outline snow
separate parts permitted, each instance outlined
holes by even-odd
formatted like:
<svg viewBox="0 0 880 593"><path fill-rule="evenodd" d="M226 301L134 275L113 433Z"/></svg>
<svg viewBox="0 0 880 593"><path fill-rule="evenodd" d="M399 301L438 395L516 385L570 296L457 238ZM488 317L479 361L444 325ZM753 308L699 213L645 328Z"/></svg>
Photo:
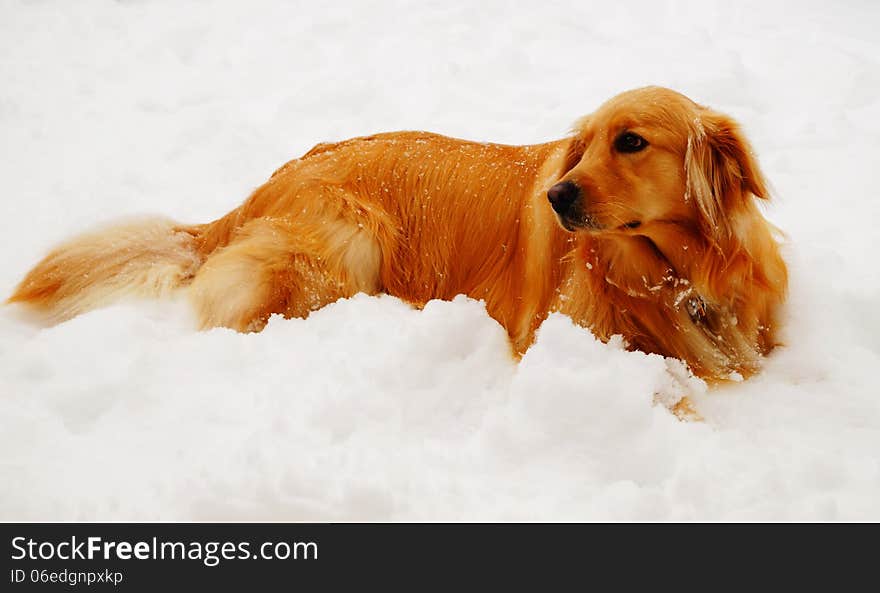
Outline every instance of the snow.
<svg viewBox="0 0 880 593"><path fill-rule="evenodd" d="M0 177L2 184L0 287L5 294L52 244L98 223L139 213L159 213L186 222L205 222L230 210L279 165L319 142L394 129L424 129L477 140L523 144L561 137L574 121L620 90L648 84L666 85L738 118L754 144L777 197L766 214L788 234L785 252L793 274L784 347L772 353L758 377L709 390L675 362L599 342L560 315L546 321L535 345L517 366L509 356L503 331L476 301L433 302L419 312L391 297L356 297L325 308L306 320L273 319L262 334L244 335L221 329L199 333L183 303L128 303L90 313L51 329L30 326L9 306L0 315L0 520L880 520L880 329L876 170L880 128L880 5L868 2L824 3L722 2L358 3L60 1L0 3ZM680 423L660 404L688 393L705 421Z"/></svg>

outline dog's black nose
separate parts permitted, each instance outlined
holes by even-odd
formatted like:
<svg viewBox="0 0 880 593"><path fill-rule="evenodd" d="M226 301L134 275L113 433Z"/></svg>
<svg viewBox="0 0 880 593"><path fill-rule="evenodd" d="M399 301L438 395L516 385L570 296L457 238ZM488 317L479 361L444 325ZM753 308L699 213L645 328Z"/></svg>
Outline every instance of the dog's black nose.
<svg viewBox="0 0 880 593"><path fill-rule="evenodd" d="M548 199L553 209L559 214L563 214L567 211L577 198L580 192L579 188L573 181L565 181L554 185L547 191Z"/></svg>

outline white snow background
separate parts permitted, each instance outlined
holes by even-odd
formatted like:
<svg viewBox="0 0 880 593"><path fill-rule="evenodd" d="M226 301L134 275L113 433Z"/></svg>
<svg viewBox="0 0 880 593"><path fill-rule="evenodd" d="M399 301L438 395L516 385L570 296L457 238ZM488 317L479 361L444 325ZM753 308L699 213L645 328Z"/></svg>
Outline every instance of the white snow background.
<svg viewBox="0 0 880 593"><path fill-rule="evenodd" d="M0 1L0 289L4 295L55 242L102 222L141 213L164 214L184 222L207 222L236 206L277 167L317 143L388 130L424 129L470 139L522 144L561 138L576 119L619 91L648 84L669 86L742 122L776 191L767 215L789 235L785 253L793 275L784 347L771 354L760 377L718 389L675 379L664 359L603 344L562 316L552 316L519 366L508 357L504 333L477 301L431 302L421 313L393 298L360 296L322 309L306 321L275 318L261 334L197 330L182 303L131 303L97 311L47 330L26 324L7 306L0 314L0 520L880 520L880 266L877 261L880 163L880 2L662 2L208 2ZM706 421L684 424L652 400L688 390Z"/></svg>

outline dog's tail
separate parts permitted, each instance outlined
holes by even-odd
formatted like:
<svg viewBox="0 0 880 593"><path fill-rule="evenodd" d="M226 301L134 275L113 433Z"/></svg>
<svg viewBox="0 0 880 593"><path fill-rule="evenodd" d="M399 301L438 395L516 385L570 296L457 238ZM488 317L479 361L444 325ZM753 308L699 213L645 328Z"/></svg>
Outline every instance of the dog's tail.
<svg viewBox="0 0 880 593"><path fill-rule="evenodd" d="M201 236L207 225L184 226L162 218L150 218L113 225L78 236L54 249L27 274L7 302L23 304L50 323L58 323L82 313L127 297L161 297L169 295L192 279L204 260L200 250Z"/></svg>

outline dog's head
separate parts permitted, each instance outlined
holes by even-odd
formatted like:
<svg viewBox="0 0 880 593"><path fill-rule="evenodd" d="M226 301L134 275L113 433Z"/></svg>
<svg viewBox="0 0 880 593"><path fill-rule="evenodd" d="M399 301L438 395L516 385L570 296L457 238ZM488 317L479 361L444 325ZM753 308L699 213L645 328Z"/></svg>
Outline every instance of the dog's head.
<svg viewBox="0 0 880 593"><path fill-rule="evenodd" d="M697 104L681 94L660 87L649 87L622 93L576 124L576 135L570 140L562 177L548 192L548 198L562 226L570 231L608 232L649 235L652 227L671 224L697 227L708 237L729 231L738 210L750 207L752 196L765 199L768 195L765 182L748 144L736 123L728 117Z"/></svg>
<svg viewBox="0 0 880 593"><path fill-rule="evenodd" d="M557 182L548 191L547 196L561 226L580 235L578 245L589 247L588 268L602 272L587 274L615 304L599 334L622 333L644 350L682 357L703 376L723 377L733 370L745 376L754 371L759 357L775 346L776 313L785 296L788 274L772 229L756 207L756 198L768 198L767 186L743 133L731 118L697 104L678 93L663 88L649 87L620 94L577 123L576 134L568 141L566 158Z"/></svg>

